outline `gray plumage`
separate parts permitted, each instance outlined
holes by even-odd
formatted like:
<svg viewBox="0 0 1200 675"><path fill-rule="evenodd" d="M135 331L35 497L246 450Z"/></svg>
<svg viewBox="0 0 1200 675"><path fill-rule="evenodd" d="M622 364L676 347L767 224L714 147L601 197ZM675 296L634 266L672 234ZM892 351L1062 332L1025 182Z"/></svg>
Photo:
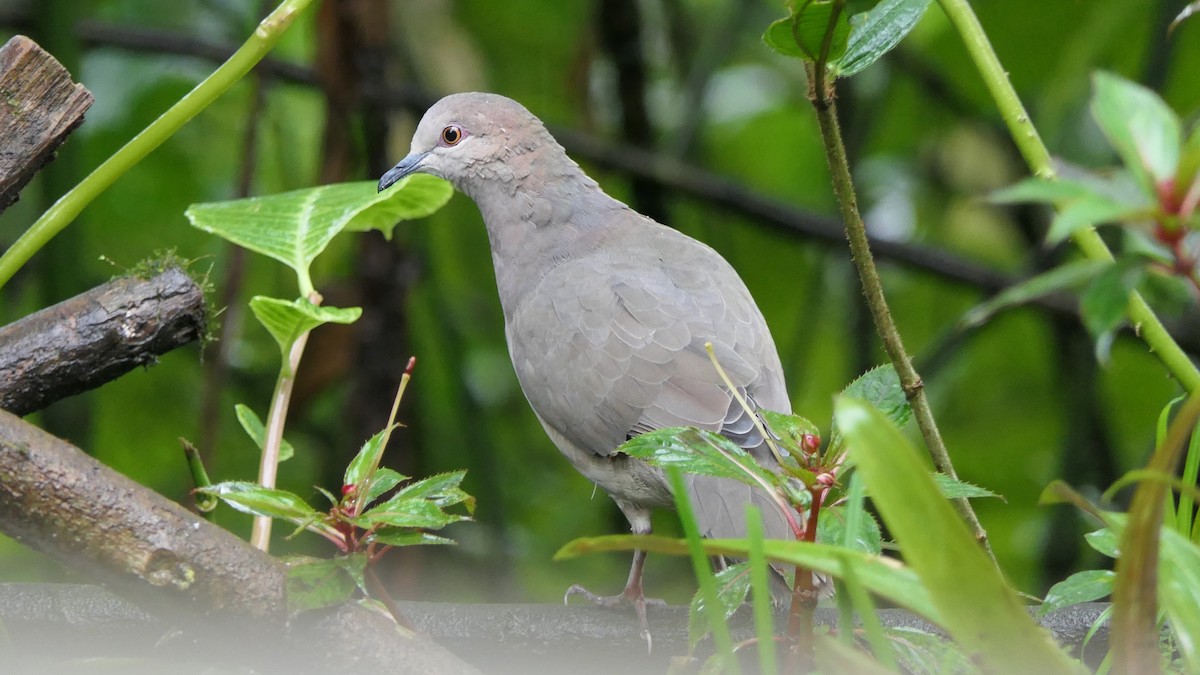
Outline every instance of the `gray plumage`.
<svg viewBox="0 0 1200 675"><path fill-rule="evenodd" d="M641 215L608 195L570 159L536 117L515 101L493 94L467 93L445 97L426 112L415 133L410 154L380 180L381 190L413 171L444 177L476 202L487 227L510 353L522 390L552 440L581 473L611 494L637 532L648 532L650 508L671 506L671 494L660 471L614 451L629 437L655 429L683 425L721 432L769 466L777 465L750 418L726 388L705 352L705 342L712 342L717 358L737 388L761 409L791 411L778 354L763 317L736 271L710 247ZM753 501L763 510L768 538L791 538L782 513L764 493L733 480L688 476L689 494L706 537L744 536L744 506ZM640 597L640 561L636 558L629 583Z"/></svg>

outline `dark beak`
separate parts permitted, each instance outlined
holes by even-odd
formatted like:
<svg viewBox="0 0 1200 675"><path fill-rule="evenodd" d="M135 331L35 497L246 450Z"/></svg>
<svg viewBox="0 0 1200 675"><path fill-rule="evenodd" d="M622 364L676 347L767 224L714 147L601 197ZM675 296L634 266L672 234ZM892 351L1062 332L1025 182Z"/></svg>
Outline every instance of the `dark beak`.
<svg viewBox="0 0 1200 675"><path fill-rule="evenodd" d="M396 183L405 177L420 170L422 162L429 153L427 152L410 154L383 175L378 184L378 191L382 191Z"/></svg>

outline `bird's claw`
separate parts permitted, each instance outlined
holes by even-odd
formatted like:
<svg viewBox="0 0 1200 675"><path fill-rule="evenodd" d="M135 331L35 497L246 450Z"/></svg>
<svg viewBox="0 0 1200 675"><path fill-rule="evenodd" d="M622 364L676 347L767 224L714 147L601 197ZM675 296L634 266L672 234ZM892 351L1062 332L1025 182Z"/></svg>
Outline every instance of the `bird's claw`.
<svg viewBox="0 0 1200 675"><path fill-rule="evenodd" d="M593 604L604 607L613 608L628 604L632 605L640 623L642 639L646 642L648 653L652 650L652 639L649 631L646 610L646 606L667 606L666 600L658 598L646 598L640 588L627 587L622 593L609 596L600 596L577 584L568 588L564 596L564 604L568 604L571 595L581 595Z"/></svg>

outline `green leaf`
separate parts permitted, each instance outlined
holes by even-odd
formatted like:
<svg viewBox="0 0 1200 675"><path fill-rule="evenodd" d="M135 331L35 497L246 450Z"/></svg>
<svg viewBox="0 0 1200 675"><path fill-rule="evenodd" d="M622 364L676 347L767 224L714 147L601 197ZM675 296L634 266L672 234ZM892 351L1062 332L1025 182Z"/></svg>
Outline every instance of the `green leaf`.
<svg viewBox="0 0 1200 675"><path fill-rule="evenodd" d="M741 562L727 567L714 575L717 585L717 597L720 610L727 620L740 607L749 591L751 581L749 563ZM688 619L688 634L689 650L694 650L697 644L709 633L709 622L706 614L707 610L701 591L697 590L689 604Z"/></svg>
<svg viewBox="0 0 1200 675"><path fill-rule="evenodd" d="M1142 208L1129 205L1104 196L1089 195L1067 203L1057 211L1046 234L1046 243L1051 244L1060 243L1082 229L1108 223L1114 223L1143 216L1145 212Z"/></svg>
<svg viewBox="0 0 1200 675"><path fill-rule="evenodd" d="M265 427L260 418L248 406L239 403L235 405L235 413L238 421L247 434L261 451L265 441ZM279 461L281 462L294 457L294 448L289 442L281 439Z"/></svg>
<svg viewBox="0 0 1200 675"><path fill-rule="evenodd" d="M255 296L248 302L256 317L277 342L286 361L287 354L295 340L302 334L324 323L334 323L349 324L357 320L361 314L361 308L340 308L315 305L303 298L290 301L262 296Z"/></svg>
<svg viewBox="0 0 1200 675"><path fill-rule="evenodd" d="M829 0L814 0L803 4L797 13L771 23L763 36L764 43L779 53L815 62L820 54L833 13L834 3ZM850 32L849 13L843 10L839 12L831 39L826 63L832 63L839 59L845 52Z"/></svg>
<svg viewBox="0 0 1200 675"><path fill-rule="evenodd" d="M797 415L764 410L759 413L765 421L767 426L777 437L779 443L800 453L809 454L810 450L804 447L805 436L811 436L819 439L820 432L816 425L807 419Z"/></svg>
<svg viewBox="0 0 1200 675"><path fill-rule="evenodd" d="M896 425L902 427L907 424L912 412L911 407L905 395L897 373L891 364L883 364L868 371L853 381L843 389L842 394L864 400L874 406ZM832 452L840 452L844 443L840 429L835 418L832 428L830 446Z"/></svg>
<svg viewBox="0 0 1200 675"><path fill-rule="evenodd" d="M952 641L938 635L922 631L915 628L898 627L884 630L887 636L903 672L914 673L973 673L978 672L967 655Z"/></svg>
<svg viewBox="0 0 1200 675"><path fill-rule="evenodd" d="M425 218L436 212L449 201L454 191L453 186L446 180L426 174L412 174L381 193L377 192L369 205L353 215L344 224L344 230L364 232L375 228L390 240L395 227L401 221ZM377 190L377 182L366 182L373 190Z"/></svg>
<svg viewBox="0 0 1200 675"><path fill-rule="evenodd" d="M423 532L384 527L368 536L368 540L378 543L398 547L402 546L425 545L457 545L454 540Z"/></svg>
<svg viewBox="0 0 1200 675"><path fill-rule="evenodd" d="M1157 184L1173 178L1179 161L1181 141L1180 120L1155 92L1135 83L1105 72L1096 72L1093 77L1092 114L1125 164L1137 177L1148 195L1157 195Z"/></svg>
<svg viewBox="0 0 1200 675"><path fill-rule="evenodd" d="M422 498L398 499L394 497L386 502L364 513L352 522L361 527L384 526L404 528L439 529L451 523L469 520L467 516L445 512L435 502Z"/></svg>
<svg viewBox="0 0 1200 675"><path fill-rule="evenodd" d="M805 58L805 54L795 40L792 33L793 16L788 16L772 22L765 31L762 37L763 42L773 50L780 54L800 58Z"/></svg>
<svg viewBox="0 0 1200 675"><path fill-rule="evenodd" d="M846 549L840 546L800 541L768 539L763 542L764 552L767 558L778 563L799 566L837 578L845 574L845 565L851 565L858 580L868 591L940 625L944 623L939 612L913 570L893 559ZM563 546L555 555L556 560L569 558L588 553L642 549L650 552L674 555L689 555L685 540L652 535L609 535L574 540ZM723 539L706 539L701 542L706 555L746 558L749 554L749 544L746 540Z"/></svg>
<svg viewBox="0 0 1200 675"><path fill-rule="evenodd" d="M1125 321L1130 292L1134 290L1145 276L1146 270L1140 260L1124 258L1110 264L1096 276L1083 292L1080 301L1080 305L1083 321L1092 336L1097 338L1113 331ZM1105 354L1099 354L1103 363Z"/></svg>
<svg viewBox="0 0 1200 675"><path fill-rule="evenodd" d="M466 473L465 469L434 475L412 483L402 488L390 499L378 507L386 510L392 502L419 499L426 500L440 508L445 508L463 503L469 513L473 513L475 505L475 499L459 487Z"/></svg>
<svg viewBox="0 0 1200 675"><path fill-rule="evenodd" d="M906 561L917 574L942 617L941 625L985 670L1009 672L1071 672L1077 670L1051 637L1030 618L1018 596L1012 591L952 507L939 492L918 451L883 414L866 402L843 395L835 400L835 418L846 437L846 441L881 517L898 543Z"/></svg>
<svg viewBox="0 0 1200 675"><path fill-rule="evenodd" d="M325 607L345 601L353 595L356 589L364 589L363 575L368 557L360 552L328 559L296 558L285 560L287 567L287 596L289 611L296 612Z"/></svg>
<svg viewBox="0 0 1200 675"><path fill-rule="evenodd" d="M361 489L361 485L368 476L378 467L384 448L385 441L390 437L390 432L399 425L395 424L376 433L362 445L359 451L347 466L343 481L343 486L355 486Z"/></svg>
<svg viewBox="0 0 1200 675"><path fill-rule="evenodd" d="M1119 538L1110 528L1106 527L1084 535L1085 541L1096 551L1110 558L1119 558Z"/></svg>
<svg viewBox="0 0 1200 675"><path fill-rule="evenodd" d="M839 505L822 507L818 518L817 541L825 543L835 543L857 551L878 555L882 554L882 534L878 522L864 510L858 515L857 532L848 532L846 507Z"/></svg>
<svg viewBox="0 0 1200 675"><path fill-rule="evenodd" d="M1003 500L1001 496L989 490L964 481L952 478L945 474L935 471L932 475L940 493L947 499L970 498L980 498L993 497Z"/></svg>
<svg viewBox="0 0 1200 675"><path fill-rule="evenodd" d="M1051 612L1071 605L1098 600L1111 594L1116 574L1110 570L1088 570L1078 572L1055 584L1048 591L1038 613L1043 616Z"/></svg>
<svg viewBox="0 0 1200 675"><path fill-rule="evenodd" d="M641 459L659 467L674 466L686 473L734 479L755 486L759 485L753 476L772 485L778 485L784 479L759 465L750 454L724 436L711 432L688 427L670 427L635 436L617 448L617 452Z"/></svg>
<svg viewBox="0 0 1200 675"><path fill-rule="evenodd" d="M852 16L850 20L851 26L845 53L832 64L833 73L841 77L849 77L868 67L897 45L917 24L929 6L931 0L883 0L870 11Z"/></svg>
<svg viewBox="0 0 1200 675"><path fill-rule="evenodd" d="M981 325L1000 311L1023 304L1059 291L1076 288L1093 279L1110 264L1109 261L1081 259L1060 265L1009 287L968 311L960 321L960 328L967 328Z"/></svg>
<svg viewBox="0 0 1200 675"><path fill-rule="evenodd" d="M301 526L323 532L334 533L334 529L322 521L323 514L315 510L300 497L290 492L273 488L266 488L253 482L235 481L226 481L196 491L215 496L237 510L248 514L285 520Z"/></svg>
<svg viewBox="0 0 1200 675"><path fill-rule="evenodd" d="M363 230L374 228L388 234L397 220L425 216L441 207L452 195L452 186L440 179L422 174L408 177L394 188L380 193L374 181L334 184L273 195L231 201L191 205L185 213L193 226L219 236L248 249L276 259L292 268L297 274L302 296L307 296L313 287L309 273L310 264L342 229Z"/></svg>
<svg viewBox="0 0 1200 675"><path fill-rule="evenodd" d="M1035 177L1028 177L1012 185L995 191L988 195L988 201L999 204L1022 203L1037 203L1060 204L1083 198L1107 196L1105 192L1097 192L1097 186L1085 182L1062 178L1055 180L1048 180Z"/></svg>
<svg viewBox="0 0 1200 675"><path fill-rule="evenodd" d="M389 468L384 467L382 468L377 468L371 480L364 503L365 505L369 505L390 490L409 478Z"/></svg>

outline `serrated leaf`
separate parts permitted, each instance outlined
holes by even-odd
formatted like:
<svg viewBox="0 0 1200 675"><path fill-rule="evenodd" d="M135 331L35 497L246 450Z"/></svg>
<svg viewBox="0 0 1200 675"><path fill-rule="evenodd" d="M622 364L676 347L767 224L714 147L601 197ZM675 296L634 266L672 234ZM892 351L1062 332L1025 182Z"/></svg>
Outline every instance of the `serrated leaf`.
<svg viewBox="0 0 1200 675"><path fill-rule="evenodd" d="M961 480L955 479L945 474L935 471L932 475L940 493L947 499L972 498L982 498L993 497L1004 501L1003 497L987 489Z"/></svg>
<svg viewBox="0 0 1200 675"><path fill-rule="evenodd" d="M822 507L818 518L817 541L842 545L854 550L877 555L882 554L882 534L880 526L873 516L864 510L859 516L858 531L853 533L846 532L847 519L845 506L840 505Z"/></svg>
<svg viewBox="0 0 1200 675"><path fill-rule="evenodd" d="M897 45L918 23L930 4L930 0L884 0L868 11L850 17L850 28L845 53L835 61L831 59L833 72L840 77L849 77L868 67Z"/></svg>
<svg viewBox="0 0 1200 675"><path fill-rule="evenodd" d="M321 608L342 602L350 598L357 589L364 589L363 576L367 559L366 554L356 553L330 559L296 558L285 560L287 567L287 590L289 611L296 612Z"/></svg>
<svg viewBox="0 0 1200 675"><path fill-rule="evenodd" d="M1094 117L1124 163L1138 178L1147 194L1156 194L1157 185L1172 178L1178 165L1181 142L1181 126L1177 115L1152 90L1109 73L1098 72L1093 75L1093 93L1091 108Z"/></svg>
<svg viewBox="0 0 1200 675"><path fill-rule="evenodd" d="M751 582L749 563L741 562L729 566L714 575L717 583L717 596L720 610L727 620L745 601ZM700 591L696 591L689 604L688 619L688 632L689 650L694 650L697 644L707 635L709 623L705 613L707 609Z"/></svg>
<svg viewBox="0 0 1200 675"><path fill-rule="evenodd" d="M369 505L390 490L409 478L389 468L383 467L377 469L372 477L370 485L367 491L367 495L364 501L364 505Z"/></svg>
<svg viewBox="0 0 1200 675"><path fill-rule="evenodd" d="M390 436L391 431L398 427L398 424L394 424L375 434L362 445L359 451L347 466L344 476L343 485L361 487L360 484L378 467L384 448L385 442Z"/></svg>
<svg viewBox="0 0 1200 675"><path fill-rule="evenodd" d="M952 641L940 635L906 627L886 628L885 632L903 672L914 673L972 673L977 672L968 655Z"/></svg>
<svg viewBox="0 0 1200 675"><path fill-rule="evenodd" d="M445 508L463 503L469 513L474 513L475 499L459 487L466 473L465 469L435 475L414 482L400 489L392 498L380 505L381 509L387 509L391 502L418 499L426 500L440 508Z"/></svg>
<svg viewBox="0 0 1200 675"><path fill-rule="evenodd" d="M285 358L292 345L301 334L325 323L334 323L349 324L357 320L361 314L361 308L340 308L315 305L303 298L291 301L263 296L255 296L248 302L256 317L277 342Z"/></svg>
<svg viewBox="0 0 1200 675"><path fill-rule="evenodd" d="M403 528L438 529L452 523L470 519L465 515L447 513L432 501L422 498L398 499L394 497L387 502L367 511L353 521L359 527L385 526Z"/></svg>
<svg viewBox="0 0 1200 675"><path fill-rule="evenodd" d="M759 412L767 426L777 437L780 443L804 454L808 454L809 450L804 447L805 436L812 436L819 439L819 429L812 422L805 418L794 414L788 414L771 411L763 410Z"/></svg>
<svg viewBox="0 0 1200 675"><path fill-rule="evenodd" d="M377 543L392 546L435 545L457 545L454 540L423 532L389 528L383 528L370 535L369 539Z"/></svg>
<svg viewBox="0 0 1200 675"><path fill-rule="evenodd" d="M1065 607L1081 603L1099 600L1111 594L1116 574L1110 570L1088 570L1076 573L1053 585L1048 591L1038 613L1042 616Z"/></svg>
<svg viewBox="0 0 1200 675"><path fill-rule="evenodd" d="M435 177L421 174L408 177L394 188L380 193L375 182L367 181L329 185L277 194L223 202L194 204L184 213L194 227L217 235L250 250L269 256L289 266L297 273L303 296L313 289L308 269L315 258L342 229L362 230L376 228L388 234L397 220L425 216L439 208L451 197L452 189L448 183Z"/></svg>
<svg viewBox="0 0 1200 675"><path fill-rule="evenodd" d="M335 531L322 521L323 515L301 498L293 493L273 488L266 488L253 482L235 481L225 481L196 491L215 496L237 510L248 514L285 520L299 526L308 527L327 532Z"/></svg>
<svg viewBox="0 0 1200 675"><path fill-rule="evenodd" d="M874 406L898 427L903 427L911 417L911 407L905 395L897 373L891 364L883 364L868 371L853 381L843 389L842 394L864 400ZM831 431L830 447L832 452L839 452L843 445L843 438L835 419Z"/></svg>
<svg viewBox="0 0 1200 675"><path fill-rule="evenodd" d="M960 321L960 327L965 328L977 326L982 324L1000 311L1023 304L1059 291L1076 288L1093 279L1108 266L1109 261L1082 259L1063 264L1009 287L968 311Z"/></svg>
<svg viewBox="0 0 1200 675"><path fill-rule="evenodd" d="M260 450L264 447L265 439L265 426L259 417L248 406L239 403L235 405L235 413L238 420L243 429ZM278 461L282 462L294 457L294 448L286 439L281 439L280 451Z"/></svg>
<svg viewBox="0 0 1200 675"><path fill-rule="evenodd" d="M869 403L843 395L835 400L835 416L874 503L890 533L894 536L908 565L915 571L944 620L940 623L983 670L1001 672L1073 672L1072 663L1058 648L1051 636L1031 619L1023 605L946 499L941 496L916 447L883 415Z"/></svg>
<svg viewBox="0 0 1200 675"><path fill-rule="evenodd" d="M783 478L760 466L749 453L725 437L715 433L688 427L670 427L635 436L617 448L617 452L637 458L660 467L674 466L686 473L734 479L755 486L759 485L754 476L772 485L779 485Z"/></svg>

